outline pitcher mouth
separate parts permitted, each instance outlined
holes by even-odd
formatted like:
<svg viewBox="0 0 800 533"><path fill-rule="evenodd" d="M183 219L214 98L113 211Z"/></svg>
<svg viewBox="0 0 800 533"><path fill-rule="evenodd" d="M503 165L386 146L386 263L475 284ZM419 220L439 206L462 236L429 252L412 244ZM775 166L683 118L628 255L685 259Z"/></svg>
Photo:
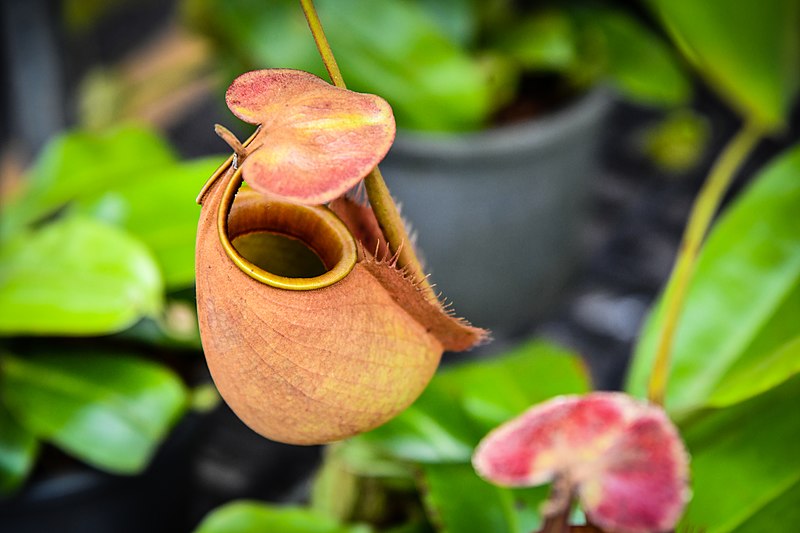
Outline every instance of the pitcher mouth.
<svg viewBox="0 0 800 533"><path fill-rule="evenodd" d="M217 225L220 242L228 257L246 274L257 281L276 288L291 290L311 290L329 286L346 277L353 268L357 259L357 247L354 238L343 222L329 209L323 206L308 206L267 197L254 191L240 188L242 181L241 168L237 168L227 183L219 205ZM254 237L266 237L261 244L273 245L275 254L283 254L283 257L269 257L270 249L259 250L265 254L266 260L258 260L242 241ZM245 255L234 245L234 241L245 251ZM291 249L290 253L285 253L287 248ZM314 257L319 262L314 265Z"/></svg>

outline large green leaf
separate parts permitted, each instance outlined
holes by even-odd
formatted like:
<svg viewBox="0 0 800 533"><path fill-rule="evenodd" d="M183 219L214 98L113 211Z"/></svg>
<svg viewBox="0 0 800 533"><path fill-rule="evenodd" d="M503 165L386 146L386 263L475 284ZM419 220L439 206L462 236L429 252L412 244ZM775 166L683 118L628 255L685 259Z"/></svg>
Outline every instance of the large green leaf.
<svg viewBox="0 0 800 533"><path fill-rule="evenodd" d="M589 389L588 377L578 358L563 349L548 343L534 341L523 345L506 356L485 362L466 364L441 371L418 400L402 414L387 424L359 437L392 456L421 463L469 462L475 444L492 428L520 413L535 404L560 394L584 393Z"/></svg>
<svg viewBox="0 0 800 533"><path fill-rule="evenodd" d="M252 501L238 501L220 507L207 516L195 531L195 533L265 533L269 532L280 533L368 533L370 528L363 526L344 526L337 523L334 519L316 513L308 509L296 507L278 507Z"/></svg>
<svg viewBox="0 0 800 533"><path fill-rule="evenodd" d="M421 480L421 490L428 515L438 531L448 533L490 532L495 533L521 533L516 512L514 498L511 491L490 484L479 478L470 464L429 464L423 466L423 476Z"/></svg>
<svg viewBox="0 0 800 533"><path fill-rule="evenodd" d="M173 163L176 158L164 140L150 130L133 126L125 126L103 133L76 131L63 134L49 143L39 157L28 177L27 185L21 199L7 206L4 221L7 231L24 223L38 219L79 196L90 194L126 183L137 176Z"/></svg>
<svg viewBox="0 0 800 533"><path fill-rule="evenodd" d="M67 355L3 356L0 360L0 395L10 411L25 428L40 438L50 441L89 464L117 473L135 473L144 468L160 442L185 408L187 393L179 378L162 366L136 357L115 354L111 355Z"/></svg>
<svg viewBox="0 0 800 533"><path fill-rule="evenodd" d="M157 265L145 246L122 231L82 217L69 217L48 225L38 231L22 233L0 249L0 334L52 334L75 335L103 334L125 329L143 316L156 314L162 306L163 284Z"/></svg>
<svg viewBox="0 0 800 533"><path fill-rule="evenodd" d="M783 124L800 81L800 3L796 0L703 0L649 0L686 56L706 78L742 115L767 127L778 127Z"/></svg>
<svg viewBox="0 0 800 533"><path fill-rule="evenodd" d="M759 364L760 360L796 336L800 315L800 220L798 213L800 201L800 146L787 152L762 172L755 181L727 211L713 229L701 253L689 291L674 343L672 366L666 406L672 413L679 414L704 405L720 386L724 377L735 368L737 372L745 372ZM643 396L652 365L658 334L663 322L663 296L646 326L636 351L627 389L634 394ZM737 401L730 390L726 403Z"/></svg>
<svg viewBox="0 0 800 533"><path fill-rule="evenodd" d="M605 46L606 74L614 85L628 98L645 104L674 106L687 103L691 95L691 86L688 78L670 47L633 18L621 11L606 9L587 9L580 12L584 27L600 33Z"/></svg>
<svg viewBox="0 0 800 533"><path fill-rule="evenodd" d="M0 496L13 491L25 478L33 465L38 449L38 444L34 435L22 427L13 419L4 406L0 403Z"/></svg>
<svg viewBox="0 0 800 533"><path fill-rule="evenodd" d="M800 480L790 488L777 497L773 499L751 515L734 529L736 533L752 533L775 532L785 530L788 524L800 524L800 507L798 503L800 499Z"/></svg>
<svg viewBox="0 0 800 533"><path fill-rule="evenodd" d="M194 279L194 254L196 227L200 209L193 201L203 182L219 165L223 158L211 157L193 161L169 164L135 176L125 181L107 184L100 192L86 191L82 194L79 203L82 211L95 217L122 227L137 237L149 247L160 265L167 288L181 288L192 284Z"/></svg>
<svg viewBox="0 0 800 533"><path fill-rule="evenodd" d="M753 362L748 361L736 367L724 377L709 399L708 404L717 407L721 407L735 403L763 393L789 379L800 372L800 337L796 337L774 352Z"/></svg>
<svg viewBox="0 0 800 533"><path fill-rule="evenodd" d="M726 408L709 410L682 424L681 430L692 457L691 467L693 496L682 522L693 531L700 530L711 533L778 531L790 531L800 518L800 509L797 505L800 481L800 463L797 459L797 444L800 439L800 422L795 414L800 398L800 377L795 377L782 385L754 398ZM770 524L780 527L765 527Z"/></svg>

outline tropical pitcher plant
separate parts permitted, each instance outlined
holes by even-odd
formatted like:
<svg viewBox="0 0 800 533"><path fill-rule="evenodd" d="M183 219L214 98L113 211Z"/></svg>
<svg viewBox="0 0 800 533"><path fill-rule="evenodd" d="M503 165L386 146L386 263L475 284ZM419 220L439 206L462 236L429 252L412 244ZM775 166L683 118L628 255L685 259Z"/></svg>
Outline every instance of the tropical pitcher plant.
<svg viewBox="0 0 800 533"><path fill-rule="evenodd" d="M414 402L434 373L444 350L465 350L484 340L487 333L449 314L426 281L400 219L376 167L394 142L395 124L390 104L376 96L356 93L332 85L311 74L295 70L277 69L249 72L236 79L227 91L226 102L234 115L259 127L254 135L242 145L225 128L217 128L235 152L208 181L197 200L202 206L196 249L197 295L201 334L209 368L222 397L245 423L265 437L294 444L317 444L341 439L377 427ZM346 194L365 179L372 209Z"/></svg>

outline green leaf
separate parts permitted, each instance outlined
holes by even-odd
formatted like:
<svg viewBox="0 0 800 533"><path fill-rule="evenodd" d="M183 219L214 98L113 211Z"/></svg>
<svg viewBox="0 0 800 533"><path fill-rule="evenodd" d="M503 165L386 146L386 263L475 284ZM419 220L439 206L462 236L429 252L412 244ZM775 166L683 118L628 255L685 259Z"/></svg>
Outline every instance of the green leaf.
<svg viewBox="0 0 800 533"><path fill-rule="evenodd" d="M446 393L459 400L461 407L477 426L481 437L496 426L518 415L534 405L558 395L567 394L583 394L591 389L587 370L578 356L564 348L548 342L536 340L524 343L500 357L482 362L456 366L441 373L436 379Z"/></svg>
<svg viewBox="0 0 800 533"><path fill-rule="evenodd" d="M0 496L7 494L16 489L29 473L32 467L38 452L38 443L34 435L23 428L13 419L4 406L0 403Z"/></svg>
<svg viewBox="0 0 800 533"><path fill-rule="evenodd" d="M161 309L163 287L161 277L153 258L142 244L121 231L81 217L69 217L48 225L38 231L21 234L0 249L0 334L41 334L86 335L110 333L128 327L144 315L153 315Z"/></svg>
<svg viewBox="0 0 800 533"><path fill-rule="evenodd" d="M98 192L86 191L81 195L79 205L82 212L126 229L149 247L161 268L167 288L174 289L189 286L194 282L194 252L196 228L200 210L194 202L194 198L205 180L219 165L223 157L210 157L193 161L169 164L120 182L109 183Z"/></svg>
<svg viewBox="0 0 800 533"><path fill-rule="evenodd" d="M757 367L761 365L762 360L779 350L798 335L797 325L800 315L800 279L798 279L793 288L787 291L783 297L781 303L777 305L753 339L743 351L741 355L727 373L724 378L740 372L745 373L751 368L755 371ZM720 389L723 385L719 385L716 389Z"/></svg>
<svg viewBox="0 0 800 533"><path fill-rule="evenodd" d="M735 530L736 533L760 533L772 531L780 531L786 528L788 524L800 524L800 507L797 503L800 499L800 480L794 485L747 518L747 520L737 526Z"/></svg>
<svg viewBox="0 0 800 533"><path fill-rule="evenodd" d="M38 355L25 357L5 356L0 360L0 393L9 410L26 429L42 439L51 441L66 451L90 464L112 472L131 474L143 469L170 428L184 410L187 400L187 393L179 378L162 366L139 358L123 355Z"/></svg>
<svg viewBox="0 0 800 533"><path fill-rule="evenodd" d="M639 23L633 18L621 11L606 9L585 9L580 14L583 24L599 32L605 45L606 74L619 91L632 100L651 105L675 106L687 103L691 95L692 90L690 82L677 57L667 44Z"/></svg>
<svg viewBox="0 0 800 533"><path fill-rule="evenodd" d="M505 356L486 362L466 364L441 371L418 400L402 414L387 424L359 437L394 457L423 463L468 462L477 443L486 433L497 425L519 414L536 403L560 394L584 393L589 389L588 377L579 359L563 349L545 342L536 341L527 343Z"/></svg>
<svg viewBox="0 0 800 533"><path fill-rule="evenodd" d="M767 167L717 222L701 252L676 334L666 406L674 414L681 414L704 405L720 386L724 377L736 366L738 372L747 372L764 357L797 335L796 325L800 322L800 219L797 215L800 202L800 147L794 147ZM644 395L663 318L663 296L648 321L636 350L627 388L633 395ZM736 401L735 392L728 392L727 402Z"/></svg>
<svg viewBox="0 0 800 533"><path fill-rule="evenodd" d="M369 533L370 528L363 526L342 526L333 519L318 514L310 510L297 507L282 507L272 506L257 502L245 501L238 501L220 507L207 516L194 533L265 533L269 532L280 533Z"/></svg>
<svg viewBox="0 0 800 533"><path fill-rule="evenodd" d="M516 512L514 498L510 490L494 486L480 479L469 464L430 464L422 466L423 474L421 491L428 516L438 531L447 533L486 532L499 533L518 533L520 529Z"/></svg>
<svg viewBox="0 0 800 533"><path fill-rule="evenodd" d="M501 33L495 46L515 59L525 70L547 70L559 72L565 72L575 67L578 60L578 45L572 20L564 13L559 11L547 11L529 15L520 21L516 21Z"/></svg>
<svg viewBox="0 0 800 533"><path fill-rule="evenodd" d="M538 531L542 522L541 510L550 495L551 489L550 484L529 488L518 488L511 491L515 499L520 533L529 533L533 531ZM577 512L573 512L571 523L581 523Z"/></svg>
<svg viewBox="0 0 800 533"><path fill-rule="evenodd" d="M469 462L474 446L482 435L462 410L457 400L453 398L437 384L435 379L411 407L388 423L355 439L360 439L393 457L411 461L430 463L455 462Z"/></svg>
<svg viewBox="0 0 800 533"><path fill-rule="evenodd" d="M36 220L78 197L126 183L138 175L172 164L176 158L164 140L150 130L133 126L125 126L103 133L94 133L75 131L63 134L49 143L37 160L28 178L28 183L20 201L8 206L8 211L4 216L8 229Z"/></svg>
<svg viewBox="0 0 800 533"><path fill-rule="evenodd" d="M421 466L423 476L419 478L424 502L430 521L436 526L437 531L468 532L492 532L527 533L538 530L541 523L540 507L545 500L550 490L549 486L521 489L511 489L495 486L481 479L475 472L470 464L425 464Z"/></svg>
<svg viewBox="0 0 800 533"><path fill-rule="evenodd" d="M777 128L784 124L800 81L800 5L796 0L706 0L699 2L692 0L649 0L651 4L683 52L699 71L734 108L746 118L766 128Z"/></svg>
<svg viewBox="0 0 800 533"><path fill-rule="evenodd" d="M333 462L353 475L363 477L382 478L389 479L400 484L406 481L412 482L415 474L413 467L410 463L382 454L379 449L373 446L367 440L356 438L351 438L344 441L335 443L327 448L326 462Z"/></svg>
<svg viewBox="0 0 800 533"><path fill-rule="evenodd" d="M797 459L797 443L800 439L800 427L794 414L800 398L800 378L795 377L782 385L754 398L726 408L709 410L681 425L682 432L692 457L691 463L693 495L681 525L712 533L771 531L791 530L798 517L797 495L800 482L800 463ZM767 524L778 524L777 528L760 527Z"/></svg>
<svg viewBox="0 0 800 533"><path fill-rule="evenodd" d="M800 372L800 337L797 337L771 354L757 360L733 369L721 381L709 399L708 405L718 407L723 407L763 393L789 379Z"/></svg>

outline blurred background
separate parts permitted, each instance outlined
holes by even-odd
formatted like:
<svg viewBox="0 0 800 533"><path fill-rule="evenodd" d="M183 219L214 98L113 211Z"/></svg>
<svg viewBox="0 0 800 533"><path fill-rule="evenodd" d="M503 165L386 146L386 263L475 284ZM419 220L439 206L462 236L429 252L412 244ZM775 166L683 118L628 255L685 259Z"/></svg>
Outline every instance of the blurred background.
<svg viewBox="0 0 800 533"><path fill-rule="evenodd" d="M240 498L283 503L307 502L323 449L271 443L248 430L217 397L203 360L194 309L193 266L197 191L229 152L212 130L220 122L244 138L252 131L224 108L224 89L238 73L257 68L290 67L325 75L297 3L281 0L3 0L0 66L0 208L0 529L4 532L189 532L216 506ZM691 203L718 151L741 125L741 100L719 75L700 76L675 46L652 8L639 1L551 2L499 0L318 0L318 9L350 88L381 95L394 106L399 136L382 169L436 282L458 314L493 330L495 341L468 354L446 354L444 364L490 359L533 337L545 338L581 355L597 389L619 389L643 319L669 275ZM797 111L776 118L784 126L761 144L742 169L727 199L734 198L758 167L799 138ZM712 2L692 15L701 24L725 3ZM775 21L749 20L767 28Z"/></svg>

